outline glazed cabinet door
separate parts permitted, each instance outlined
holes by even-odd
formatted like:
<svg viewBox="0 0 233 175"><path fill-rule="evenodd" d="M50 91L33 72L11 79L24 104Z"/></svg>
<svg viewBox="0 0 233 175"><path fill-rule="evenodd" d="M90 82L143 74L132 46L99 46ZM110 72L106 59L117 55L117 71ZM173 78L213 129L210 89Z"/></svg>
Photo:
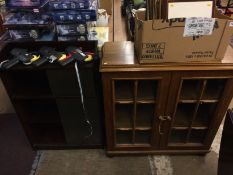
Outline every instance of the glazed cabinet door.
<svg viewBox="0 0 233 175"><path fill-rule="evenodd" d="M161 147L165 149L200 150L209 150L210 147L218 128L224 116L233 94L233 72L221 71L212 71L194 72L191 71L187 72L178 72L173 74L169 94L167 109L166 114L172 119L167 123L166 132L161 139Z"/></svg>
<svg viewBox="0 0 233 175"><path fill-rule="evenodd" d="M165 111L165 106L170 80L170 74L166 72L144 72L136 73L138 72L126 73L121 72L117 73L106 73L102 74L103 82L103 89L104 97L107 143L108 151L124 150L135 151L152 150L159 147L159 142L160 136L159 131L159 116L163 116Z"/></svg>

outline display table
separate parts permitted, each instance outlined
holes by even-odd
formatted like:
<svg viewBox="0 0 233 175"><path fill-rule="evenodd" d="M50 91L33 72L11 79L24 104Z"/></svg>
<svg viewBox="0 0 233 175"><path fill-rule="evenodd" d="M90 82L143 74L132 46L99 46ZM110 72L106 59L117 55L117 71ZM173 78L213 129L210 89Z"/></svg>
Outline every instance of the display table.
<svg viewBox="0 0 233 175"><path fill-rule="evenodd" d="M224 116L233 95L233 57L228 54L222 62L196 63L172 63L140 65L134 55L133 43L129 42L120 42L110 43L105 44L103 51L103 58L100 66L100 70L102 77L104 100L105 118L107 142L107 154L111 156L121 154L150 154L154 153L161 154L167 153L172 154L201 154L208 152L220 124ZM230 47L228 52L232 52Z"/></svg>

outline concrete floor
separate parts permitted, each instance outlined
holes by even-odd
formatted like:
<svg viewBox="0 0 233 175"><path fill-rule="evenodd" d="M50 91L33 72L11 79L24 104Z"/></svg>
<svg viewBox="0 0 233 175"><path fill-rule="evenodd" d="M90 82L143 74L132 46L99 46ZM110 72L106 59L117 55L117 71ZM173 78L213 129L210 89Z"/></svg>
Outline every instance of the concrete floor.
<svg viewBox="0 0 233 175"><path fill-rule="evenodd" d="M116 157L110 158L106 156L104 150L63 150L61 151L45 151L43 152L37 169L35 175L78 175L217 175L218 156L217 153L213 152L208 153L206 156L152 156Z"/></svg>
<svg viewBox="0 0 233 175"><path fill-rule="evenodd" d="M171 156L170 158L172 163L173 171L173 175L187 175L185 174L194 175L217 175L218 160L218 156L215 152L211 152L205 156Z"/></svg>
<svg viewBox="0 0 233 175"><path fill-rule="evenodd" d="M38 175L80 175L217 175L219 146L221 140L222 126L221 125L216 136L212 145L212 151L204 156L192 155L185 155L187 156L179 155L168 156L164 155L160 156L159 155L153 156L131 156L115 157L111 158L107 157L104 150L97 149L83 150L69 150L51 151L49 150L41 152L41 156L37 162L36 169L33 174Z"/></svg>

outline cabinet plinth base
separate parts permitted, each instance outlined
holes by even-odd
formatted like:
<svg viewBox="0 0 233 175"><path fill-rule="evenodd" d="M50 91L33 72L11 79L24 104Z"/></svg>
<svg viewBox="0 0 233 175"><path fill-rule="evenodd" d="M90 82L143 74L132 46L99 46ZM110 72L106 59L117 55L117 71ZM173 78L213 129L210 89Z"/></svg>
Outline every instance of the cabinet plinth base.
<svg viewBox="0 0 233 175"><path fill-rule="evenodd" d="M170 155L187 155L185 154L192 155L204 155L210 152L212 150L159 150L155 151L157 150L151 151L108 151L108 149L106 155L110 157L115 156L132 155L167 155L165 154Z"/></svg>

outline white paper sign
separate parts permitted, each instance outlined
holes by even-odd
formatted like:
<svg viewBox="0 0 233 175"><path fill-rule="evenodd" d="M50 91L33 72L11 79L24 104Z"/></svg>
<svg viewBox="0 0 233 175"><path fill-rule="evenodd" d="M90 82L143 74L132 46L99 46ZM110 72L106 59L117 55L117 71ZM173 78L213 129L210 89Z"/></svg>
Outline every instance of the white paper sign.
<svg viewBox="0 0 233 175"><path fill-rule="evenodd" d="M168 4L168 19L177 18L182 18L199 17L206 17L210 18L212 17L213 1L197 1L195 2L172 2Z"/></svg>
<svg viewBox="0 0 233 175"><path fill-rule="evenodd" d="M196 36L211 35L214 27L215 22L215 18L204 18L200 17L196 18L192 17L194 18L186 18L185 23L184 33L183 36L185 37Z"/></svg>

